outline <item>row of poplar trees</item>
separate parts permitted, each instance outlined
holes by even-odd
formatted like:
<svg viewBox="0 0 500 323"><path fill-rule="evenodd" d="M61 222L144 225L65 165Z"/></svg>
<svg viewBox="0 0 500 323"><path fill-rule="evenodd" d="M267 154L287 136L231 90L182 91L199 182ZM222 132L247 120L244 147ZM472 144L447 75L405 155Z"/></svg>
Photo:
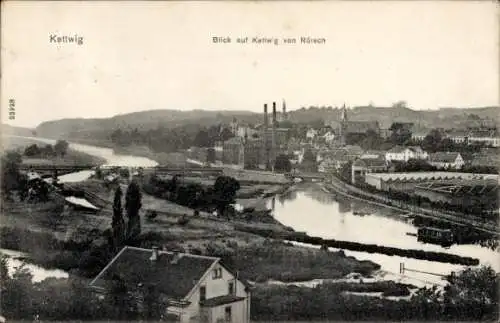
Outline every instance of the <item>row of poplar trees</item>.
<svg viewBox="0 0 500 323"><path fill-rule="evenodd" d="M125 199L125 209L128 220L126 224L123 217L122 200L123 193L119 185L117 188L114 196L113 211L112 226L114 245L115 247L119 247L126 241L132 241L140 234L141 230L139 211L142 206L141 201L142 197L139 185L134 178L127 188Z"/></svg>

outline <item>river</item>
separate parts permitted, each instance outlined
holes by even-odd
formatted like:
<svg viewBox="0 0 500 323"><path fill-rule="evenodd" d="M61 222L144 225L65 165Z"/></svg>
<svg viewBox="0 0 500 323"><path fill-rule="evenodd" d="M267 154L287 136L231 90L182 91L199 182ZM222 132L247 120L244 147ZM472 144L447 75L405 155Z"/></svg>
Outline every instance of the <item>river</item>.
<svg viewBox="0 0 500 323"><path fill-rule="evenodd" d="M151 167L159 164L155 161L147 158L127 155L115 154L112 149L74 143L69 143L69 148L78 151L103 158L107 161L105 165L114 166L137 167ZM7 263L10 275L12 274L16 267L23 265L32 273L34 283L49 277L63 278L68 277L67 273L61 270L53 269L46 269L24 261L23 254L13 250L1 249L0 254L7 256ZM92 170L86 170L64 175L58 177L60 183L77 182L87 179L95 172ZM7 137L25 139L34 140L48 144L55 144L57 140L37 137L5 136Z"/></svg>
<svg viewBox="0 0 500 323"><path fill-rule="evenodd" d="M371 244L375 244L392 247L449 253L464 256L478 258L481 264L491 265L496 271L500 271L500 265L498 261L499 252L477 245L454 245L449 248L418 242L416 237L406 233L415 233L418 229L395 211L356 200L337 197L323 190L320 183L300 184L293 190L277 197L274 203L270 199L268 208L274 208L273 213L275 218L282 223L298 231L303 231L312 236ZM406 268L438 274L445 275L463 268L463 266L402 257L344 250L346 254L361 260L370 260L381 265L384 272L390 277L402 279L414 284L431 283L442 283L441 277L433 275L406 271L404 276L399 275L400 263L404 263ZM360 216L353 213L361 213L367 215Z"/></svg>
<svg viewBox="0 0 500 323"><path fill-rule="evenodd" d="M269 201L269 206L274 209L273 213L276 219L286 225L298 231L303 231L312 236L402 248L420 249L428 251L436 251L471 257L478 258L482 264L489 264L498 272L500 268L498 260L498 252L478 245L454 245L449 248L445 248L435 245L418 242L416 237L407 235L407 233L416 233L417 228L391 210L355 200L338 198L327 192L323 191L320 183L308 184L298 184L293 190L281 195L277 196L275 202ZM350 251L345 250L346 254L361 260L370 260L381 265L382 271L388 278L420 285L432 283L442 283L441 277L437 276L406 271L404 276L399 274L400 263L404 263L406 268L445 275L463 268L463 266L401 257ZM110 166L148 167L158 165L155 161L147 158L115 154L112 149L74 143L70 143L70 148L79 151L104 158ZM64 181L79 181L89 177L92 171L84 171L59 177ZM56 140L34 137L28 138L54 144ZM368 214L363 216L355 215L356 211Z"/></svg>

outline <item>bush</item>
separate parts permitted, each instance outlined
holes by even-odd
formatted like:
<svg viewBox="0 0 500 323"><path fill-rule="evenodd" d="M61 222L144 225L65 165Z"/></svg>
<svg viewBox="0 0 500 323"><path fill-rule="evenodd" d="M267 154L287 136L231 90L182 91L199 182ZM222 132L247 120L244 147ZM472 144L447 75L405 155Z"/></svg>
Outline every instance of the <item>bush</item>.
<svg viewBox="0 0 500 323"><path fill-rule="evenodd" d="M177 220L177 223L182 226L183 226L189 223L190 219L188 218L189 217L183 216Z"/></svg>

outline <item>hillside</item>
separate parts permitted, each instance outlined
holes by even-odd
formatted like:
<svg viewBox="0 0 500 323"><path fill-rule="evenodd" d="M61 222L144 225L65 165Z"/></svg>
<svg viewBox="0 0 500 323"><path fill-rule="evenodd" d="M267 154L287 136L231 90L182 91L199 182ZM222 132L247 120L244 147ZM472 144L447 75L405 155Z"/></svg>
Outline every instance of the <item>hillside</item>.
<svg viewBox="0 0 500 323"><path fill-rule="evenodd" d="M138 128L142 130L154 129L161 126L166 127L173 127L190 123L202 125L209 125L221 122L226 123L230 122L235 117L239 120L254 123L259 121L259 115L255 113L246 111L218 111L196 110L187 111L171 110L149 110L120 115L109 118L95 119L64 119L45 122L41 123L36 129L38 136L54 138L75 138L84 139L109 138L109 134L114 130L120 128Z"/></svg>
<svg viewBox="0 0 500 323"><path fill-rule="evenodd" d="M32 136L34 135L33 131L35 130L29 128L12 126L7 124L2 124L1 127L1 133L3 136L7 135L26 136Z"/></svg>
<svg viewBox="0 0 500 323"><path fill-rule="evenodd" d="M368 121L375 120L379 122L382 128L389 128L392 122L412 122L426 128L447 128L472 126L477 124L469 119L469 115L476 115L482 119L489 120L493 123L499 124L500 120L500 107L462 108L443 108L436 110L428 110L420 111L405 107L386 107L364 106L358 106L348 109L348 119L354 121ZM308 109L302 109L290 112L290 120L297 122L309 122L320 119L324 120L329 123L337 124L340 119L341 108L310 108Z"/></svg>
<svg viewBox="0 0 500 323"><path fill-rule="evenodd" d="M240 123L262 123L262 114L248 111L218 111L196 110L187 111L171 110L150 110L114 116L110 118L94 119L66 119L43 122L36 129L37 135L43 137L88 140L108 141L112 131L116 129L137 128L143 131L160 127L170 128L188 124L200 126L207 126L220 123L229 123L236 117ZM348 110L348 118L353 121L378 120L382 128L389 128L392 122L396 121L403 122L412 122L426 128L433 128L442 127L446 128L470 126L479 124L471 115L477 116L482 119L499 124L500 107L460 108L443 108L436 110L419 111L400 106L391 107L357 106ZM307 109L303 108L289 112L289 117L292 122L308 123L323 119L326 123L335 124L340 118L340 108L318 108L312 107ZM22 130L10 130L18 133Z"/></svg>

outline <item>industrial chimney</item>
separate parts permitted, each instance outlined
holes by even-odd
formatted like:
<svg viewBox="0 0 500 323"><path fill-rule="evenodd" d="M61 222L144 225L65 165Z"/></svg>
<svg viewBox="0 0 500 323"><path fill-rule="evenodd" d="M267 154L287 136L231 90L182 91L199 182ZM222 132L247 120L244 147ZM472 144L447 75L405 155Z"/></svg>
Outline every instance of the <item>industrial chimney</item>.
<svg viewBox="0 0 500 323"><path fill-rule="evenodd" d="M271 152L271 167L274 171L274 164L276 157L276 133L277 117L276 106L276 102L273 102L272 121L272 137Z"/></svg>
<svg viewBox="0 0 500 323"><path fill-rule="evenodd" d="M268 126L268 115L267 104L264 104L264 128L266 129Z"/></svg>
<svg viewBox="0 0 500 323"><path fill-rule="evenodd" d="M276 106L276 102L273 102L272 119L273 125L272 123L273 127L274 127L277 121L277 115Z"/></svg>
<svg viewBox="0 0 500 323"><path fill-rule="evenodd" d="M264 161L266 170L269 170L270 165L269 161L270 157L270 151L268 133L268 117L267 104L264 104L264 118L263 135L262 135L264 147Z"/></svg>

